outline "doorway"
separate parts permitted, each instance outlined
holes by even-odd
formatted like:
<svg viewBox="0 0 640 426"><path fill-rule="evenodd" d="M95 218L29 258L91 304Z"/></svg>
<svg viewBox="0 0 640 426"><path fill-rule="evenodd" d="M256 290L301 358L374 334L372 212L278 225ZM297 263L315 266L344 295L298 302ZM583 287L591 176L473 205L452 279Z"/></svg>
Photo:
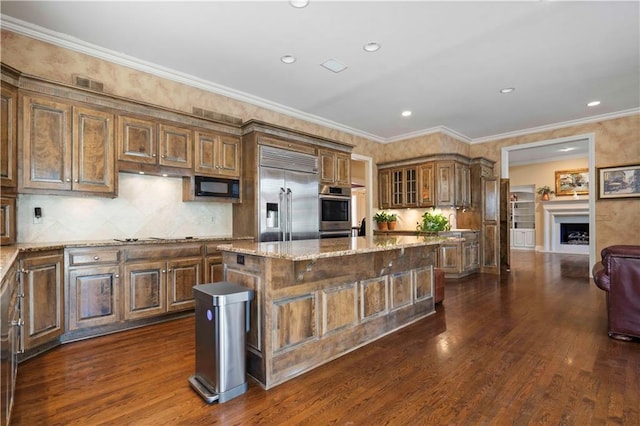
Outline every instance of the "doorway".
<svg viewBox="0 0 640 426"><path fill-rule="evenodd" d="M365 229L367 235L372 235L371 229L372 223L373 200L372 193L373 184L372 179L372 158L352 153L351 164L352 212L352 228L360 228L363 219L366 219Z"/></svg>
<svg viewBox="0 0 640 426"><path fill-rule="evenodd" d="M595 250L595 173L595 134L587 134L541 141L513 146L503 147L501 153L501 177L509 180L509 170L512 163L517 165L519 158L528 158L530 162L548 162L579 155L586 155L589 173L590 191L588 200L589 210L589 261L590 265L594 265L596 261ZM573 148L563 153L558 149ZM536 244L538 251L544 251Z"/></svg>

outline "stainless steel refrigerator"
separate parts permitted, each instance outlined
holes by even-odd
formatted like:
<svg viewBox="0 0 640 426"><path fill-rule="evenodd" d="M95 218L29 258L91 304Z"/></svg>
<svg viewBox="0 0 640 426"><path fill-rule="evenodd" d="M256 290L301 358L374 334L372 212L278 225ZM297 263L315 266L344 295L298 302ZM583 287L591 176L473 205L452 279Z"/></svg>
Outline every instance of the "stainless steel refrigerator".
<svg viewBox="0 0 640 426"><path fill-rule="evenodd" d="M315 239L319 238L318 195L318 159L314 156L266 146L260 146L259 192L259 241L287 241L292 240Z"/></svg>

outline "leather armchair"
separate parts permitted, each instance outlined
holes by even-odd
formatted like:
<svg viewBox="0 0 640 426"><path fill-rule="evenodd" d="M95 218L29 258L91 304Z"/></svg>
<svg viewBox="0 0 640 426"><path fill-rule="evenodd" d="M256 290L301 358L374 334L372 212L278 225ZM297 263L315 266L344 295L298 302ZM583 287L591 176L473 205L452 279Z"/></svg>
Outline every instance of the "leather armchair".
<svg viewBox="0 0 640 426"><path fill-rule="evenodd" d="M615 245L604 248L601 253L602 261L594 266L593 277L596 285L607 293L608 327L608 335L613 338L621 340L631 340L635 338L640 338L640 246L624 245Z"/></svg>

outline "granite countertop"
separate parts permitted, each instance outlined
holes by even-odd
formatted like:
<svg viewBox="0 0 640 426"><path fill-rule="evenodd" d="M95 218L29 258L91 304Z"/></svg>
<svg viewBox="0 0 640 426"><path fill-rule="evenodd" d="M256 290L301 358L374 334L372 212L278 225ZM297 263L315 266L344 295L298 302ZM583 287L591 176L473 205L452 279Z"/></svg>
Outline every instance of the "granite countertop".
<svg viewBox="0 0 640 426"><path fill-rule="evenodd" d="M322 239L314 240L301 240L281 242L269 242L255 243L243 242L219 246L219 250L243 254L292 260L310 260L319 258L334 257L355 254L431 245L437 245L448 239L431 236L409 236L400 235L396 236L373 236Z"/></svg>
<svg viewBox="0 0 640 426"><path fill-rule="evenodd" d="M133 238L128 241L124 239L70 241L62 242L22 243L0 247L0 280L3 279L7 269L15 260L19 253L25 253L52 250L61 250L67 248L101 247L116 246L125 246L136 244L161 244L183 242L205 243L210 242L223 242L233 240L249 240L253 241L253 237L235 237L227 236L203 237L199 236L197 237L147 237Z"/></svg>

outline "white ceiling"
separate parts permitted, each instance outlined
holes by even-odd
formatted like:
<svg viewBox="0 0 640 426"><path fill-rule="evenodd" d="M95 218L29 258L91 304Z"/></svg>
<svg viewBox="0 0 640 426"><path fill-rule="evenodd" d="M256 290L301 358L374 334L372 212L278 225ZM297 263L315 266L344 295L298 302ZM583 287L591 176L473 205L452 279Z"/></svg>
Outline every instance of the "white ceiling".
<svg viewBox="0 0 640 426"><path fill-rule="evenodd" d="M287 1L113 2L43 2L1 1L2 27L168 77L384 143L435 131L446 131L472 143L503 136L596 119L626 115L640 111L640 2L593 1L589 2L535 1L510 2L344 1L312 1L305 9L292 8ZM349 67L336 75L319 65L332 58ZM376 54L363 51L363 45L374 40L383 46ZM294 55L298 60L289 66L279 62L282 55ZM498 93L503 87L515 87L515 92L506 95ZM585 105L592 100L601 100L601 105L590 109ZM405 108L414 112L408 119L399 115Z"/></svg>

